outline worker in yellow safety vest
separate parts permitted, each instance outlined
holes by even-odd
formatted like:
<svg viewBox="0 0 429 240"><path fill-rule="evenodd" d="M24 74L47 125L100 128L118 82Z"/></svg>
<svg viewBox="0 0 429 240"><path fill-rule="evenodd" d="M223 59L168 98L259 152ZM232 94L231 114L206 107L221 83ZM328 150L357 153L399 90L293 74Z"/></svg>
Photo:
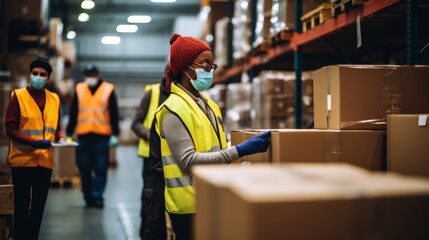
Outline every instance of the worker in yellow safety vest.
<svg viewBox="0 0 429 240"><path fill-rule="evenodd" d="M142 240L157 239L166 239L166 230L164 198L164 191L162 165L162 161L151 161L150 157L150 133L153 120L158 106L164 102L169 95L166 91L165 78L163 78L160 83L146 86L144 95L134 117L131 128L140 139L138 147L138 154L143 160L143 170L142 174L143 182L143 188L141 198L141 214L140 237Z"/></svg>
<svg viewBox="0 0 429 240"><path fill-rule="evenodd" d="M51 143L58 141L66 141L61 131L60 120L60 100L57 94L45 89L53 68L44 58L39 58L30 63L30 84L25 88L13 90L8 105L5 116L5 125L7 134L10 138L9 147L8 161L11 168L14 193L14 239L19 240L38 239L39 232L49 188L52 171L54 167L54 155Z"/></svg>
<svg viewBox="0 0 429 240"><path fill-rule="evenodd" d="M165 206L171 219L176 239L192 239L191 219L195 209L195 191L193 177L191 170L192 166L200 164L228 164L242 156L266 151L269 145L269 132L256 136L243 143L233 147L227 147L226 135L224 131L222 117L218 106L202 92L212 85L214 72L218 66L213 63L213 58L211 50L205 43L192 37L183 37L175 33L170 40L171 47L170 54L170 65L166 74L166 86L171 96L158 108L154 123L156 134L151 134L151 152L159 152L163 167L165 186ZM152 142L159 142L157 149ZM155 135L157 139L152 140Z"/></svg>

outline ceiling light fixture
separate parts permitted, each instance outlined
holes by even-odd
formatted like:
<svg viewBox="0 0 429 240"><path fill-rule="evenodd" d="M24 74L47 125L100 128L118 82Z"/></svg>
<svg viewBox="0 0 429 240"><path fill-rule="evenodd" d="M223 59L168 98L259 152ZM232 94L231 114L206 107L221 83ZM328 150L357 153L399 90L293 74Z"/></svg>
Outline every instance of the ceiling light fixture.
<svg viewBox="0 0 429 240"><path fill-rule="evenodd" d="M68 40L69 38L70 40L75 38L76 36L76 32L74 31L69 31L66 36Z"/></svg>
<svg viewBox="0 0 429 240"><path fill-rule="evenodd" d="M105 44L119 44L121 42L121 38L118 36L104 36L101 40L102 43Z"/></svg>
<svg viewBox="0 0 429 240"><path fill-rule="evenodd" d="M176 0L151 0L151 2L162 3L169 3L176 2Z"/></svg>
<svg viewBox="0 0 429 240"><path fill-rule="evenodd" d="M116 31L122 33L133 33L137 32L138 28L138 26L137 25L129 24L121 24L123 25L119 25L116 27Z"/></svg>
<svg viewBox="0 0 429 240"><path fill-rule="evenodd" d="M78 20L81 22L87 22L89 19L89 15L86 13L82 13L78 16Z"/></svg>
<svg viewBox="0 0 429 240"><path fill-rule="evenodd" d="M81 3L81 7L84 9L90 9L94 8L95 4L92 0L85 0Z"/></svg>
<svg viewBox="0 0 429 240"><path fill-rule="evenodd" d="M151 22L151 17L147 15L132 15L128 17L127 20L130 23L147 23Z"/></svg>

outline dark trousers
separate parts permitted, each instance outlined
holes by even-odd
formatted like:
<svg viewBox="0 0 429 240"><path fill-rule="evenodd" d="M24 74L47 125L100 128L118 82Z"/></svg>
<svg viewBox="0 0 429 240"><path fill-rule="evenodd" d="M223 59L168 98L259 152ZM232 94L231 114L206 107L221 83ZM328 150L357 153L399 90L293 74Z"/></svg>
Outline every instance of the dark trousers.
<svg viewBox="0 0 429 240"><path fill-rule="evenodd" d="M38 238L46 201L49 189L52 170L46 168L40 167L13 167L11 168L14 191L14 240L37 240Z"/></svg>
<svg viewBox="0 0 429 240"><path fill-rule="evenodd" d="M86 202L90 202L94 200L103 200L102 196L105 189L106 184L107 180L107 173L109 162L109 143L108 145L109 138L104 139L91 141L79 139L79 145L76 149L76 162L79 169L81 175L81 179L82 191Z"/></svg>
<svg viewBox="0 0 429 240"><path fill-rule="evenodd" d="M173 231L176 237L176 240L192 240L192 219L194 214L175 214L169 213L173 228Z"/></svg>
<svg viewBox="0 0 429 240"><path fill-rule="evenodd" d="M143 189L141 199L141 219L140 236L142 240L151 240L166 239L166 231L165 210L164 189L165 187L164 182L163 171L151 170L147 160L143 159L144 163L142 178L143 176Z"/></svg>

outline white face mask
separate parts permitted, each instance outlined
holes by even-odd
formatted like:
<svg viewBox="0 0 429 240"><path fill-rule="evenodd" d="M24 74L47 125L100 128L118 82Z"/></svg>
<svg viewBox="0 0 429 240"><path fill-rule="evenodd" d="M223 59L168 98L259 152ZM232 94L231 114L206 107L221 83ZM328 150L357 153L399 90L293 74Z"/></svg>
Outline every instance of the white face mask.
<svg viewBox="0 0 429 240"><path fill-rule="evenodd" d="M86 83L90 86L88 87L93 87L97 84L98 80L97 78L91 77L86 77L85 79Z"/></svg>

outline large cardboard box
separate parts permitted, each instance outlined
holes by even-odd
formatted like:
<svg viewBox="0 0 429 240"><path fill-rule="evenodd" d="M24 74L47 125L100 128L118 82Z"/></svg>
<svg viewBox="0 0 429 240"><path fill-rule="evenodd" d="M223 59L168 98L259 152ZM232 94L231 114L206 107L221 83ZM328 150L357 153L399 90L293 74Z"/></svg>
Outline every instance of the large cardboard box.
<svg viewBox="0 0 429 240"><path fill-rule="evenodd" d="M55 159L54 169L52 175L53 178L76 177L76 147L72 146L68 146L66 147L62 147L54 148L54 161Z"/></svg>
<svg viewBox="0 0 429 240"><path fill-rule="evenodd" d="M44 26L46 23L48 11L49 0L7 0L5 6L6 12L8 19L15 20L32 21L36 21L40 23Z"/></svg>
<svg viewBox="0 0 429 240"><path fill-rule="evenodd" d="M194 225L194 235L195 239L344 239L424 239L429 233L427 226L429 219L429 183L428 179L407 178L402 176L367 172L362 169L341 164L324 165L320 164L288 164L280 166L274 165L269 166L263 165L244 167L238 165L226 166L198 166L193 169L196 182L196 211Z"/></svg>
<svg viewBox="0 0 429 240"><path fill-rule="evenodd" d="M416 175L429 177L429 121L428 123L429 114L424 114L420 115L388 115L387 122L387 170L404 174Z"/></svg>
<svg viewBox="0 0 429 240"><path fill-rule="evenodd" d="M321 68L314 72L314 127L318 129L386 129L386 118L387 114L417 114L429 112L429 95L426 90L429 89L429 66L407 66L385 65L334 65Z"/></svg>
<svg viewBox="0 0 429 240"><path fill-rule="evenodd" d="M309 162L332 163L349 163L370 170L384 170L386 163L386 131L379 130L309 130L284 129L280 130L272 131L271 136L272 163L298 163Z"/></svg>

